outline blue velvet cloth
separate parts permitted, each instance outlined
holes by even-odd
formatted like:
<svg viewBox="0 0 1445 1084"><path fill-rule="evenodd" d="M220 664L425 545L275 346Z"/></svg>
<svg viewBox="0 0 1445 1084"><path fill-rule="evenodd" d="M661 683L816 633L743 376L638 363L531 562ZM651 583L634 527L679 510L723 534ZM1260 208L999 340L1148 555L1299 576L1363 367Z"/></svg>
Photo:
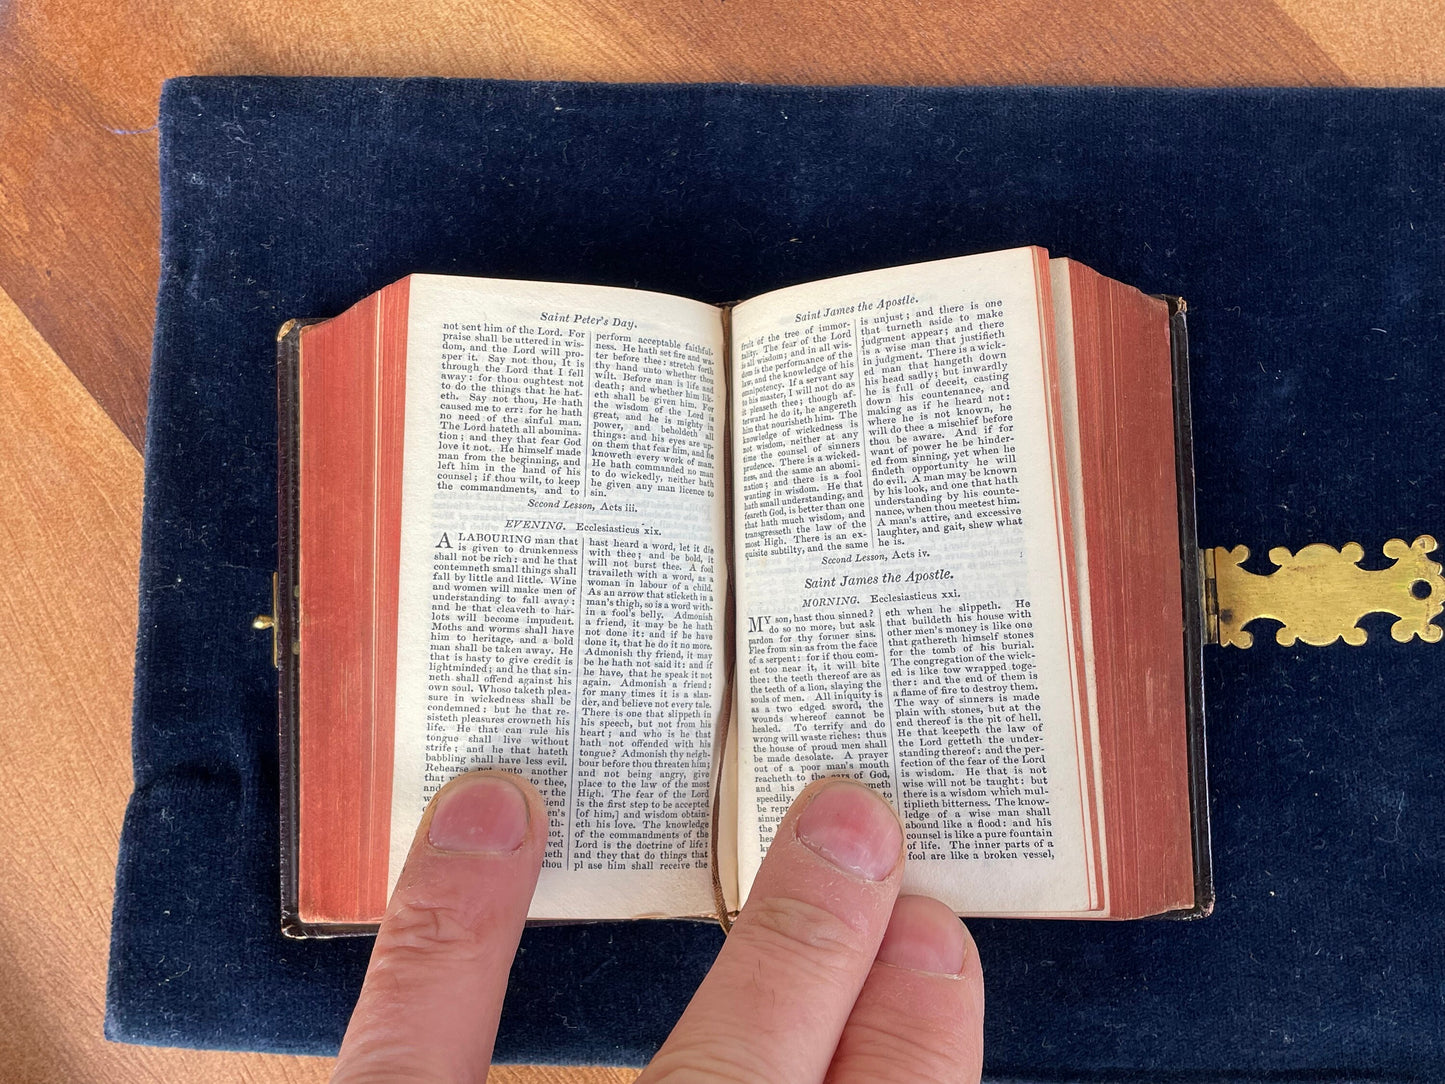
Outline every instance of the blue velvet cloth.
<svg viewBox="0 0 1445 1084"><path fill-rule="evenodd" d="M106 1034L130 1042L319 1053L336 1050L370 950L370 941L287 942L278 924L275 684L267 638L249 630L251 616L268 608L275 533L274 332L287 317L329 315L413 270L632 285L721 303L805 279L1034 242L1146 289L1189 299L1201 542L1266 548L1359 539L1375 557L1384 539L1445 532L1442 333L1445 329L1445 96L1438 92L791 88L203 78L169 82L161 100L162 257L148 435L134 741L135 781L118 863ZM1251 651L1209 649L1206 667L1218 909L1197 923L974 922L988 980L987 1068L996 1079L1201 1081L1429 1078L1445 1064L1445 930L1441 924L1445 647L1393 641L1372 618L1367 646L1280 649L1266 630ZM639 923L535 929L525 934L496 1048L504 1061L640 1063L658 1046L713 958L722 935L705 924Z"/></svg>

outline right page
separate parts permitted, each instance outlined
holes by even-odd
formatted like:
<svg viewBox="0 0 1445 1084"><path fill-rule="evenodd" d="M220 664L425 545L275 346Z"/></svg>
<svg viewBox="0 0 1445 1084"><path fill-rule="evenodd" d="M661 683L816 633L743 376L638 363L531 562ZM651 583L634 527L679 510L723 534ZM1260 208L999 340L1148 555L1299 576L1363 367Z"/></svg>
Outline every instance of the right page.
<svg viewBox="0 0 1445 1084"><path fill-rule="evenodd" d="M1092 809L1076 597L1072 579L1047 253L1030 248L870 272L781 290L738 305L733 314L736 563L739 613L739 885L744 899L782 814L803 784L822 775L850 775L881 790L901 813L909 842L904 890L935 895L963 914L1084 913L1102 906Z"/></svg>

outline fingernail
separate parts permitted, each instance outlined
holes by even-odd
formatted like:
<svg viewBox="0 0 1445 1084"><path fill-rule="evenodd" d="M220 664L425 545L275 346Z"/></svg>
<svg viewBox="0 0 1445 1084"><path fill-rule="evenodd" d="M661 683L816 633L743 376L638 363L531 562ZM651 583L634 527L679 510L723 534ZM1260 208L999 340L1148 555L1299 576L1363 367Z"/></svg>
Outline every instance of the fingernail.
<svg viewBox="0 0 1445 1084"><path fill-rule="evenodd" d="M873 881L885 879L895 869L902 847L902 832L898 820L884 799L867 787L849 780L840 779L830 783L817 792L796 823L796 837L816 853L839 868Z"/></svg>
<svg viewBox="0 0 1445 1084"><path fill-rule="evenodd" d="M906 896L898 898L876 958L880 962L912 970L956 977L963 970L967 949L967 935L961 921L941 902L924 896Z"/></svg>
<svg viewBox="0 0 1445 1084"><path fill-rule="evenodd" d="M522 792L506 777L497 775L480 775L454 783L442 792L428 829L428 841L438 849L470 853L509 852L519 847L527 835L529 816L527 801Z"/></svg>

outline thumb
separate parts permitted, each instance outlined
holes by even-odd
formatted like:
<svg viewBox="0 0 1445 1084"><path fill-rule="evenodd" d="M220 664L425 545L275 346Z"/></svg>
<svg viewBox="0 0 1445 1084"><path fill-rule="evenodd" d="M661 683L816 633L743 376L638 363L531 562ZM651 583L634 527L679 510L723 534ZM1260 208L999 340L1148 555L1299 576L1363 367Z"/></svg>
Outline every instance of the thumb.
<svg viewBox="0 0 1445 1084"><path fill-rule="evenodd" d="M380 927L364 984L340 1051L332 1081L485 1079L508 977L543 859L548 833L543 800L529 783L505 772L469 772L448 783L429 804Z"/></svg>

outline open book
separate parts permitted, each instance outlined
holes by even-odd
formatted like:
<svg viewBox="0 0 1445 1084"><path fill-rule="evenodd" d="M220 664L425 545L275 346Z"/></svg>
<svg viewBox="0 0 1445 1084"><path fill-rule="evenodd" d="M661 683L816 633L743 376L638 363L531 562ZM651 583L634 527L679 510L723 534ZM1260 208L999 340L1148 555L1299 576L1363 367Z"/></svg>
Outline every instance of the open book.
<svg viewBox="0 0 1445 1084"><path fill-rule="evenodd" d="M427 801L447 779L474 766L504 767L530 777L548 801L552 834L531 917L573 919L709 915L741 906L782 813L808 780L847 774L881 790L903 817L908 843L905 890L935 895L963 914L1125 918L1208 908L1196 885L1201 845L1192 818L1202 764L1190 775L1189 591L1182 588L1181 508L1193 507L1186 443L1177 438L1171 305L1033 247L870 272L790 287L726 307L612 287L411 275L328 321L288 324L281 353L282 551L278 613L282 682L287 920L292 933L338 933L379 919Z"/></svg>

